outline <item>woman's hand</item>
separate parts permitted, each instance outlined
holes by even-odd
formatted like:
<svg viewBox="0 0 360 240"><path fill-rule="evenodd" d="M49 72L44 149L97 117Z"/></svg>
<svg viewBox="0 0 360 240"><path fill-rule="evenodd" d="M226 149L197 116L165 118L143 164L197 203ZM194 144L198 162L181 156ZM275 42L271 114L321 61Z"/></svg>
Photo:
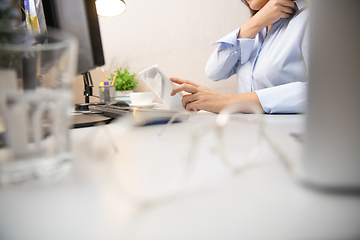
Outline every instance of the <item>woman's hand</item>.
<svg viewBox="0 0 360 240"><path fill-rule="evenodd" d="M290 18L296 11L298 9L296 4L291 0L269 0L251 19L242 26L239 33L238 38L254 38L259 31L265 27L270 26L277 21L282 18Z"/></svg>
<svg viewBox="0 0 360 240"><path fill-rule="evenodd" d="M227 94L222 94L206 87L202 86L190 81L177 78L170 78L171 81L178 84L180 84L173 88L171 95L173 96L179 92L186 91L184 92L190 93L183 96L182 103L183 107L188 111L194 111L203 110L215 113L219 113L222 109L229 105L233 104L240 101L247 102L253 102L257 104L261 107L257 94L253 92L233 95ZM245 112L247 112L245 108Z"/></svg>
<svg viewBox="0 0 360 240"><path fill-rule="evenodd" d="M171 81L178 84L180 84L173 88L171 95L173 96L177 93L183 91L190 93L183 96L182 103L183 107L188 111L193 111L204 110L216 113L220 112L227 104L229 96L212 90L204 86L202 86L190 81L177 78L170 78Z"/></svg>
<svg viewBox="0 0 360 240"><path fill-rule="evenodd" d="M267 4L262 8L259 11L254 17L258 22L258 24L262 26L263 27L271 25L277 21L282 18L289 18L294 14L297 9L297 6L293 0L269 0Z"/></svg>

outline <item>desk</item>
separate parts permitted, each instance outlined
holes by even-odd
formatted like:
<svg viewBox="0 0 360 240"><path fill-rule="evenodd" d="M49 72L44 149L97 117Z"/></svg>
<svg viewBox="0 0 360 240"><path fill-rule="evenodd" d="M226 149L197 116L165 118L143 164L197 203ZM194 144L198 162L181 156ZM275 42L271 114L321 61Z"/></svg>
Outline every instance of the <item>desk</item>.
<svg viewBox="0 0 360 240"><path fill-rule="evenodd" d="M106 124L110 122L111 122L112 118L106 117L107 116L102 116L98 114L88 113L74 113L72 117L72 128L90 127L99 124Z"/></svg>
<svg viewBox="0 0 360 240"><path fill-rule="evenodd" d="M108 125L70 130L74 156L74 166L71 174L57 183L50 186L23 188L10 188L0 189L0 239L53 239L87 239L127 239L165 239L178 240L191 239L350 239L360 239L360 196L321 192L302 186L295 181L281 162L280 158L267 142L262 143L261 151L255 163L243 172L235 175L222 165L214 148L217 143L215 134L200 136L198 158L191 180L181 194L175 198L146 207L133 204L107 175L111 161L120 161L125 158L116 155L126 153L124 134L114 122ZM281 133L301 131L304 120L303 115L265 115L266 127L271 134L280 133L274 137L282 141ZM146 139L150 140L159 132L161 126L152 126L138 129L131 134L143 137L138 141L139 147L148 146L145 150L150 151L151 141L146 146ZM186 124L180 123L172 125L167 134L180 137L178 142L168 144L181 146L187 138L181 138L185 133ZM189 121L204 123L213 121L216 115L205 115L192 116ZM160 170L151 167L151 159L147 159L147 170L158 176ZM111 144L111 139L115 139L114 144L118 144L118 152L105 148ZM164 170L176 171L170 164ZM169 162L179 157L179 150ZM283 142L285 146L291 143Z"/></svg>

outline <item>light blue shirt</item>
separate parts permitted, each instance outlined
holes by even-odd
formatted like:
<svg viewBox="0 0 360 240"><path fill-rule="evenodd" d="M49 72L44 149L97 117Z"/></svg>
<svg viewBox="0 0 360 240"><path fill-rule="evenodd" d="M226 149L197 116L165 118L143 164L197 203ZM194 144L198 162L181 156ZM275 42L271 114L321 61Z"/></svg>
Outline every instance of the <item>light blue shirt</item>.
<svg viewBox="0 0 360 240"><path fill-rule="evenodd" d="M301 0L294 0L300 10L294 16L288 19L283 18L274 23L267 36L265 28L261 30L254 39L237 39L240 28L227 35L215 43L220 45L211 56L205 69L206 75L211 79L215 81L226 79L237 73L238 93L251 92L256 92L264 111L268 113L298 113L303 112L306 104L307 92L308 60L307 20L308 16L308 12L305 2Z"/></svg>

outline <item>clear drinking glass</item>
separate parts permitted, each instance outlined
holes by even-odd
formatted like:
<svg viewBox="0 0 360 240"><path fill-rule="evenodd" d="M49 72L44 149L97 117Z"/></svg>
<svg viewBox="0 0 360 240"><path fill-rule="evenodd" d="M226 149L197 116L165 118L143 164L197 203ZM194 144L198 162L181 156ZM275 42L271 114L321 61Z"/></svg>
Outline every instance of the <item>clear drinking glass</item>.
<svg viewBox="0 0 360 240"><path fill-rule="evenodd" d="M64 32L49 29L47 33L36 38L30 38L18 32L0 32L0 171L0 186L38 181L47 183L64 175L71 167L71 156L69 138L70 113L72 109L72 83L77 65L77 40Z"/></svg>

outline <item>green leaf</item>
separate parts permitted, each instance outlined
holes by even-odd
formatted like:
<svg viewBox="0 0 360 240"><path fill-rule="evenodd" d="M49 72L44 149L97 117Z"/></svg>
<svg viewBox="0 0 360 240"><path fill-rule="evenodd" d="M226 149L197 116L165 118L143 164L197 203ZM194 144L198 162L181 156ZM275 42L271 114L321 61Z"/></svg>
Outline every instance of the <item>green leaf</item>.
<svg viewBox="0 0 360 240"><path fill-rule="evenodd" d="M129 67L126 67L122 72L122 68L118 68L113 72L116 73L117 71L117 74L114 85L116 91L120 91L131 90L135 89L138 83L137 79L134 77L136 77L136 73L130 74L129 69ZM112 80L115 74L111 74L111 79L110 77L109 81L113 81Z"/></svg>

